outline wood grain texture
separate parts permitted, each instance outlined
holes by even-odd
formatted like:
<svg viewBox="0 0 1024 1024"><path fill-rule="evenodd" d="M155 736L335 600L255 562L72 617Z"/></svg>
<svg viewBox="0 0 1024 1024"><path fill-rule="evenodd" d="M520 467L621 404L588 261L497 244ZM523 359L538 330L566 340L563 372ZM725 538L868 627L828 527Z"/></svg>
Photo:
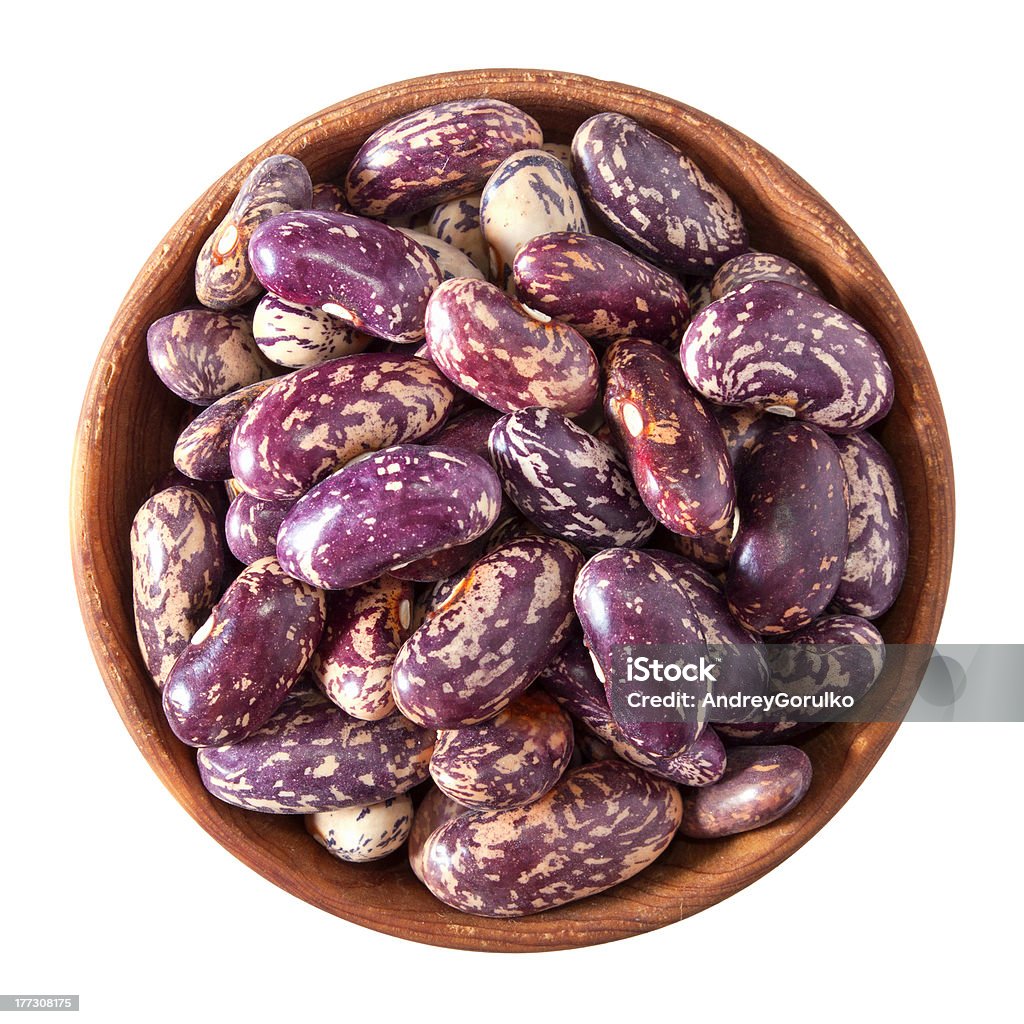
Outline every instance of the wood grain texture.
<svg viewBox="0 0 1024 1024"><path fill-rule="evenodd" d="M340 181L356 146L383 122L427 104L486 95L515 103L538 118L548 139L566 142L582 119L606 109L626 113L683 148L720 181L743 208L754 246L794 259L821 283L828 297L851 313L879 338L893 366L897 404L878 433L897 463L905 490L911 530L910 562L902 595L878 625L889 643L934 643L950 577L954 526L954 491L950 450L939 396L920 341L891 286L857 237L832 208L791 169L746 137L692 107L634 87L552 71L484 70L433 76L378 88L331 107L284 131L233 167L197 200L167 234L134 281L104 341L85 397L77 437L71 495L72 549L81 609L97 663L119 713L154 771L199 824L243 862L300 898L350 921L413 940L465 949L504 951L550 950L613 940L678 921L718 902L759 878L810 839L853 793L891 740L899 722L829 726L802 743L816 770L810 794L792 814L772 826L717 842L677 842L652 868L608 893L530 918L493 921L461 915L438 902L414 879L401 854L376 864L356 865L338 862L306 835L301 820L243 812L213 799L200 784L193 753L172 736L136 647L131 608L129 533L132 518L153 479L168 468L184 405L162 386L146 362L145 333L150 322L193 301L192 278L196 254L254 164L272 153L291 153L307 164L314 181ZM909 703L919 680L910 671L897 682L899 708Z"/></svg>

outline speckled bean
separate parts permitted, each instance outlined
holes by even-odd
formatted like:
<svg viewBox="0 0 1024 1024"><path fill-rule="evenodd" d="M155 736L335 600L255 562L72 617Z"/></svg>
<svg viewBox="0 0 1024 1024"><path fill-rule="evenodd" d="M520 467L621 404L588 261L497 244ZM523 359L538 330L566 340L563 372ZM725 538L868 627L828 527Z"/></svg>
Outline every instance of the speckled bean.
<svg viewBox="0 0 1024 1024"><path fill-rule="evenodd" d="M480 224L480 208L481 194L477 193L440 204L434 209L423 230L431 235L463 252L481 270L488 268L488 252Z"/></svg>
<svg viewBox="0 0 1024 1024"><path fill-rule="evenodd" d="M157 686L162 687L179 655L188 645L197 628L205 621L219 594L224 570L223 546L216 516L210 504L198 491L186 486L173 485L156 493L145 502L134 517L130 538L134 619L139 646L146 667Z"/></svg>
<svg viewBox="0 0 1024 1024"><path fill-rule="evenodd" d="M564 709L604 743L612 754L655 775L685 786L704 786L717 781L724 771L726 760L725 749L714 729L707 725L700 736L683 751L665 756L653 754L643 750L627 738L612 717L603 685L594 670L592 658L583 643L582 637L577 633L545 669L538 682Z"/></svg>
<svg viewBox="0 0 1024 1024"><path fill-rule="evenodd" d="M486 274L461 250L429 234L420 231L404 228L399 228L403 233L427 251L434 260L444 280L455 278L471 278L481 280L487 280Z"/></svg>
<svg viewBox="0 0 1024 1024"><path fill-rule="evenodd" d="M207 309L189 308L155 321L147 331L147 350L150 363L160 380L175 394L193 404L205 406L240 388L273 376L273 369L261 356L253 338L249 321L244 315L219 313Z"/></svg>
<svg viewBox="0 0 1024 1024"><path fill-rule="evenodd" d="M488 248L491 279L502 288L511 290L513 261L521 246L540 235L552 232L587 232L589 227L577 186L566 166L556 157L540 149L525 149L511 155L496 168L483 190L480 209L481 228Z"/></svg>
<svg viewBox="0 0 1024 1024"><path fill-rule="evenodd" d="M275 558L264 558L247 567L227 589L204 625L195 633L170 672L163 693L163 708L173 731L184 742L194 746L233 743L253 734L273 716L303 671L322 635L325 609L323 593L285 575Z"/></svg>
<svg viewBox="0 0 1024 1024"><path fill-rule="evenodd" d="M779 424L777 416L747 407L727 407L712 405L711 411L721 427L729 458L735 473L738 462L745 452L751 449L765 431ZM696 537L688 537L672 534L671 542L676 551L713 573L722 573L728 565L735 532L738 528L738 516L714 532Z"/></svg>
<svg viewBox="0 0 1024 1024"><path fill-rule="evenodd" d="M439 789L458 803L473 809L498 809L519 807L537 800L554 787L567 768L573 752L573 728L570 718L549 695L540 689L531 689L486 722L451 730L439 730L430 763L431 775Z"/></svg>
<svg viewBox="0 0 1024 1024"><path fill-rule="evenodd" d="M711 282L709 299L713 301L756 281L775 281L808 293L821 296L821 290L809 276L797 265L782 257L760 252L748 252L734 257L718 268Z"/></svg>
<svg viewBox="0 0 1024 1024"><path fill-rule="evenodd" d="M508 415L495 424L489 438L490 457L510 498L525 515L544 530L586 548L641 545L652 535L656 524L637 493L624 459L611 446L604 444L560 414L545 408L531 408Z"/></svg>
<svg viewBox="0 0 1024 1024"><path fill-rule="evenodd" d="M229 394L203 409L180 434L175 446L173 456L175 467L191 479L210 481L225 481L232 476L230 461L230 443L233 432L240 418L260 394L270 385L271 381L259 381Z"/></svg>
<svg viewBox="0 0 1024 1024"><path fill-rule="evenodd" d="M187 477L175 468L161 474L151 484L146 495L147 499L169 487L179 485L188 487L199 492L209 503L218 522L222 521L227 510L229 501L225 489L225 481L200 481Z"/></svg>
<svg viewBox="0 0 1024 1024"><path fill-rule="evenodd" d="M679 356L687 379L696 390L718 404L748 406L806 420L833 432L849 432L867 427L884 417L892 405L894 389L891 369L879 344L858 322L820 297L775 281L757 281L712 302L696 315L685 332Z"/></svg>
<svg viewBox="0 0 1024 1024"><path fill-rule="evenodd" d="M313 186L310 208L316 210L347 213L351 211L342 189L332 183L321 183Z"/></svg>
<svg viewBox="0 0 1024 1024"><path fill-rule="evenodd" d="M431 728L456 728L481 722L497 715L527 688L567 639L573 618L571 586L583 560L577 549L563 541L546 537L532 537L505 543L474 563L459 583L433 609L398 654L391 678L397 707L412 720Z"/></svg>
<svg viewBox="0 0 1024 1024"><path fill-rule="evenodd" d="M435 736L396 713L373 723L352 718L312 687L301 684L290 693L281 707L264 727L244 741L198 751L198 761L203 784L216 798L244 809L277 814L307 814L377 803L405 793L426 779Z"/></svg>
<svg viewBox="0 0 1024 1024"><path fill-rule="evenodd" d="M800 748L783 745L741 747L730 750L728 764L723 778L712 786L684 793L681 834L691 838L716 838L742 833L778 820L795 807L803 798L811 784L812 768L810 760Z"/></svg>
<svg viewBox="0 0 1024 1024"><path fill-rule="evenodd" d="M556 232L535 237L520 248L514 259L513 270L517 297L528 306L569 325L593 342L608 343L623 337L642 337L665 346L679 341L690 316L687 292L677 280L612 242L593 235Z"/></svg>
<svg viewBox="0 0 1024 1024"><path fill-rule="evenodd" d="M909 552L908 524L900 480L891 457L872 435L865 433L834 437L848 484L850 514L847 555L833 602L842 610L868 618L877 618L891 607L903 584Z"/></svg>
<svg viewBox="0 0 1024 1024"><path fill-rule="evenodd" d="M396 654L411 632L414 593L412 584L384 576L378 579L347 590L328 594L326 619L322 638L310 665L312 675L328 698L354 718L371 721L385 717L393 711L395 706L391 691L391 673Z"/></svg>
<svg viewBox="0 0 1024 1024"><path fill-rule="evenodd" d="M537 122L518 108L498 100L480 98L435 104L405 115L381 127L366 140L356 154L346 176L346 195L354 210L375 217L393 217L415 213L452 199L478 191L498 164L515 151L541 144L543 136Z"/></svg>
<svg viewBox="0 0 1024 1024"><path fill-rule="evenodd" d="M883 637L868 620L855 615L826 615L766 648L771 669L771 682L773 690L789 695L804 697L833 694L859 701L874 684L881 672L885 661L885 649ZM803 709L800 717L805 720L829 720L830 710Z"/></svg>
<svg viewBox="0 0 1024 1024"><path fill-rule="evenodd" d="M274 217L254 232L249 248L251 264L262 285L269 291L294 304L315 307L375 337L397 343L417 343L423 340L423 320L427 299L443 278L435 262L424 248L397 229L369 219L348 214L317 211L306 211Z"/></svg>
<svg viewBox="0 0 1024 1024"><path fill-rule="evenodd" d="M555 322L541 323L494 285L476 280L450 280L439 287L431 297L426 314L426 334L431 359L454 384L494 408L507 413L532 406L550 407L571 416L586 411L598 397L599 363L586 340L569 326Z"/></svg>
<svg viewBox="0 0 1024 1024"><path fill-rule="evenodd" d="M268 292L258 303L253 320L254 339L264 356L274 364L293 369L363 351L370 343L370 337L339 318L316 307L290 303Z"/></svg>
<svg viewBox="0 0 1024 1024"><path fill-rule="evenodd" d="M229 550L242 564L248 565L260 558L276 555L277 537L281 524L295 503L295 499L286 499L279 501L268 501L255 498L243 491L232 500L225 518L225 537Z"/></svg>
<svg viewBox="0 0 1024 1024"><path fill-rule="evenodd" d="M846 479L835 443L820 429L808 423L792 421L768 430L742 461L737 478L739 530L734 541L725 583L730 607L742 625L759 634L780 634L796 631L825 610L837 588L846 555L848 525Z"/></svg>
<svg viewBox="0 0 1024 1024"><path fill-rule="evenodd" d="M305 166L291 155L273 155L258 163L243 183L228 213L204 244L197 261L195 272L195 290L200 303L212 309L223 310L236 308L255 298L260 293L260 287L249 261L248 246L253 233L259 225L281 213L308 208L313 200L313 186Z"/></svg>
<svg viewBox="0 0 1024 1024"><path fill-rule="evenodd" d="M315 486L296 503L279 529L277 554L286 572L313 585L334 590L356 586L417 558L477 539L494 524L501 505L501 484L488 462L467 452L438 446L396 445L353 462Z"/></svg>
<svg viewBox="0 0 1024 1024"><path fill-rule="evenodd" d="M709 178L697 164L676 147L622 114L602 113L591 117L578 128L572 144L574 171L584 195L615 234L631 249L678 273L710 276L721 263L747 250L747 236L739 209L721 186Z"/></svg>
<svg viewBox="0 0 1024 1024"><path fill-rule="evenodd" d="M440 826L427 840L421 853L423 881L435 896L460 911L487 917L517 917L559 906L603 891L635 875L656 860L669 845L681 820L681 798L675 786L620 761L603 761L570 771L550 793L526 807L461 815Z"/></svg>
<svg viewBox="0 0 1024 1024"><path fill-rule="evenodd" d="M269 500L297 498L317 482L359 454L423 437L445 420L455 395L452 386L430 361L409 356L384 353L363 353L299 370L275 382L248 410L236 428L231 444L231 462L233 475L250 495Z"/></svg>
<svg viewBox="0 0 1024 1024"><path fill-rule="evenodd" d="M467 451L486 459L490 457L488 442L491 430L502 417L502 412L488 407L479 407L467 411L456 418L450 419L436 435L436 444Z"/></svg>
<svg viewBox="0 0 1024 1024"><path fill-rule="evenodd" d="M735 509L735 487L733 472L720 429L701 398L690 390L672 356L660 347L644 339L625 338L611 345L602 363L606 379L603 411L629 464L641 498L654 516L673 532L690 536L706 535L731 524Z"/></svg>
<svg viewBox="0 0 1024 1024"><path fill-rule="evenodd" d="M383 858L401 848L408 838L414 816L412 800L405 794L378 803L319 812L306 817L306 831L332 855L344 861L358 863L372 862Z"/></svg>
<svg viewBox="0 0 1024 1024"><path fill-rule="evenodd" d="M610 548L597 554L587 562L576 579L573 598L578 618L615 717L615 688L644 689L641 683L630 684L615 675L615 653L626 645L704 645L703 631L688 595L668 570L648 553L619 548ZM616 721L625 736L642 749L657 755L669 755L686 749L700 734L704 727L706 711L701 702L692 712L673 722Z"/></svg>
<svg viewBox="0 0 1024 1024"><path fill-rule="evenodd" d="M432 834L444 823L460 815L474 813L449 798L432 784L417 808L408 841L408 853L410 866L415 876L421 881L423 880L423 855L425 844Z"/></svg>
<svg viewBox="0 0 1024 1024"><path fill-rule="evenodd" d="M569 144L545 141L540 147L541 150L555 157L564 165L567 170L571 172L572 168L572 150Z"/></svg>

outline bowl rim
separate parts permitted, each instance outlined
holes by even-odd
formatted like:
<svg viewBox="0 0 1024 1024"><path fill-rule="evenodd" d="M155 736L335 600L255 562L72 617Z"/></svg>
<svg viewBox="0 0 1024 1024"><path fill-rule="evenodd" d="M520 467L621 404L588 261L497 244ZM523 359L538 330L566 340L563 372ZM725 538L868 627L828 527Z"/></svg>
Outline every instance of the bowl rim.
<svg viewBox="0 0 1024 1024"><path fill-rule="evenodd" d="M128 348L139 343L131 315L137 299L174 266L174 248L185 232L209 231L252 166L271 153L287 152L300 157L313 138L323 140L372 111L378 124L432 103L486 95L526 107L571 104L625 112L652 127L678 121L714 140L766 189L784 189L796 196L796 230L817 232L872 289L872 303L880 308L888 334L897 338L904 360L913 366L912 407L926 411L925 419L913 425L928 472L928 548L923 583L906 642L935 643L948 589L953 552L955 505L952 459L941 403L923 348L905 310L871 255L838 213L786 164L736 130L690 106L648 90L566 72L525 69L483 69L424 76L370 89L300 120L248 154L211 185L172 226L137 275L120 306L98 354L85 395L76 434L70 497L72 558L78 598L91 649L111 700L150 767L197 823L241 861L287 891L332 914L388 934L443 946L473 950L528 951L563 949L626 937L670 924L721 901L761 877L810 839L853 794L895 735L900 722L862 724L850 733L841 771L827 792L771 830L773 843L734 877L718 876L706 887L661 879L642 889L625 888L625 908L608 913L607 893L536 916L503 921L440 913L437 920L379 917L361 897L335 898L316 886L281 872L262 851L260 830L224 804L215 809L191 791L197 779L189 779L127 680L138 668L126 646L122 611L107 598L118 569L97 536L103 504L96 461L107 392ZM700 864L672 864L665 870L672 875L682 867L701 871ZM600 902L600 914L578 909Z"/></svg>

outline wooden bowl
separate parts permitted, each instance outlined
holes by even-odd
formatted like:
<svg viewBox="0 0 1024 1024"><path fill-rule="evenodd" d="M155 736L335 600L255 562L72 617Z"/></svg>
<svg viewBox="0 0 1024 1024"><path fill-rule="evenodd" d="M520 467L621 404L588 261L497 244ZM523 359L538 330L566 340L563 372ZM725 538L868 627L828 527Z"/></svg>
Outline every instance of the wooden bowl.
<svg viewBox="0 0 1024 1024"><path fill-rule="evenodd" d="M796 259L824 288L829 298L857 318L881 341L895 372L896 402L880 433L902 476L911 528L910 564L901 597L879 624L888 643L925 644L935 640L947 593L953 547L954 497L951 455L939 396L926 358L910 320L879 267L840 216L792 170L742 134L685 104L633 87L564 73L523 70L484 70L432 76L375 89L328 108L276 136L225 173L173 226L135 279L101 348L85 398L78 430L71 496L73 555L81 610L100 672L124 722L155 772L198 823L243 862L292 894L347 920L398 936L457 948L499 951L549 950L613 940L678 921L726 898L773 868L815 834L853 793L891 741L899 722L833 725L804 742L816 770L810 793L794 812L774 825L719 842L677 842L649 870L609 892L519 921L470 917L445 907L415 880L401 854L374 865L351 865L335 860L306 835L301 817L252 814L217 801L200 784L193 751L173 737L137 649L132 618L129 531L133 516L155 477L168 469L185 405L162 386L147 362L145 335L149 323L193 301L193 269L198 251L254 164L272 153L291 153L306 163L314 181L340 181L355 149L379 125L426 104L487 95L514 103L538 118L548 138L567 142L582 119L605 109L625 113L682 147L726 187L744 211L754 247ZM912 694L918 681L908 677L903 688Z"/></svg>

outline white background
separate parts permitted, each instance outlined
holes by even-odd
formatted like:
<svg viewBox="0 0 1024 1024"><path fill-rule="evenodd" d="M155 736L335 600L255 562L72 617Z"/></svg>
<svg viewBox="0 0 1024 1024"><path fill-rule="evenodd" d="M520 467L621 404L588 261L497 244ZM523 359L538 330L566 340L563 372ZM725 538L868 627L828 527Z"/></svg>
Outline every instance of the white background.
<svg viewBox="0 0 1024 1024"><path fill-rule="evenodd" d="M84 1020L326 1016L455 1017L697 1020L858 1018L1005 1019L1014 1015L1020 950L1020 726L907 725L850 803L811 843L755 886L693 920L609 946L516 958L433 949L371 933L313 910L243 867L195 826L146 766L104 692L81 629L69 566L66 502L75 419L92 362L115 310L138 268L177 216L213 179L266 138L313 111L366 88L433 71L492 66L549 67L635 83L703 108L753 137L795 168L843 213L891 279L922 336L945 402L958 476L957 560L941 640L966 643L1018 641L1021 351L1019 25L1009 24L1009 4L660 4L420 5L370 4L17 5L0 64L5 120L0 255L5 290L2 497L4 576L0 723L0 992L81 992Z"/></svg>

